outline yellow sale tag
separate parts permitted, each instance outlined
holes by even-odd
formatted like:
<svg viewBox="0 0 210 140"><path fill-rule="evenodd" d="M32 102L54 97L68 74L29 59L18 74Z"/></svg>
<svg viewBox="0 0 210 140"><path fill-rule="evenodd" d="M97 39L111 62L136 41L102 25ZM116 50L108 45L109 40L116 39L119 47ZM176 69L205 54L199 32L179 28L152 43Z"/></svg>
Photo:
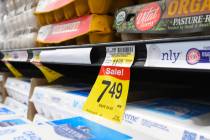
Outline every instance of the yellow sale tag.
<svg viewBox="0 0 210 140"><path fill-rule="evenodd" d="M16 78L20 78L24 76L10 63L6 61L4 63L11 72Z"/></svg>
<svg viewBox="0 0 210 140"><path fill-rule="evenodd" d="M107 48L107 54L104 62L100 70L99 74L95 83L88 97L88 98L83 107L83 110L88 112L117 122L121 122L124 112L126 105L129 88L130 78L130 68L134 60L135 51L135 47L133 46L124 46L126 47L120 46L122 47L113 47Z"/></svg>
<svg viewBox="0 0 210 140"><path fill-rule="evenodd" d="M10 61L11 59L11 57L9 53L7 52L3 54L5 55L4 56L3 61Z"/></svg>
<svg viewBox="0 0 210 140"><path fill-rule="evenodd" d="M37 51L33 51L33 59L32 57L31 62L40 62L40 55L41 51L39 50Z"/></svg>
<svg viewBox="0 0 210 140"><path fill-rule="evenodd" d="M44 75L48 82L50 83L58 79L63 76L63 75L45 66L38 62L32 62Z"/></svg>

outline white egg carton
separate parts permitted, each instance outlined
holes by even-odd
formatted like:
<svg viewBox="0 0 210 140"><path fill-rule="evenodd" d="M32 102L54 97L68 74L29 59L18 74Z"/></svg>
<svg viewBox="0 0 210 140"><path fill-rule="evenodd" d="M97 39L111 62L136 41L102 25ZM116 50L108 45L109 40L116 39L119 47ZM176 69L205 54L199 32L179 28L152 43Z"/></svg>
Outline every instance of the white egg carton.
<svg viewBox="0 0 210 140"><path fill-rule="evenodd" d="M181 99L153 99L155 100L150 100L133 103L127 105L124 117L123 125L129 126L138 131L156 137L157 139L164 140L210 140L210 105L203 102Z"/></svg>
<svg viewBox="0 0 210 140"><path fill-rule="evenodd" d="M5 87L9 96L24 104L28 104L29 96L30 92L31 84L28 79L21 79L13 78L9 77L6 82Z"/></svg>
<svg viewBox="0 0 210 140"><path fill-rule="evenodd" d="M40 103L44 103L47 105L49 105L54 108L58 108L58 106L61 110L65 110L69 111L77 109L78 110L82 110L83 105L86 100L89 93L90 88L85 85L86 86L76 85L67 87L59 85L54 85L52 86L39 86L35 88L33 95L31 99L31 100L37 108L37 110L39 110L38 106L40 106ZM42 106L41 107L42 109Z"/></svg>
<svg viewBox="0 0 210 140"><path fill-rule="evenodd" d="M31 124L32 123L28 120L21 117L4 117L6 118L1 118L0 121L0 128L11 127L21 125Z"/></svg>
<svg viewBox="0 0 210 140"><path fill-rule="evenodd" d="M52 105L51 105L46 102L45 102L38 101L34 104L36 109L38 113L38 114L44 117L49 120L63 119L65 118L74 117L80 115L79 111L73 110L75 111L71 110L64 110L58 106L56 107Z"/></svg>
<svg viewBox="0 0 210 140"><path fill-rule="evenodd" d="M24 117L23 114L21 114L15 110L3 104L0 104L0 120L5 118L12 117Z"/></svg>
<svg viewBox="0 0 210 140"><path fill-rule="evenodd" d="M39 124L37 125L44 124L47 122L52 121L39 114L37 114L34 116L33 123L35 124Z"/></svg>
<svg viewBox="0 0 210 140"><path fill-rule="evenodd" d="M8 97L7 97L4 103L4 105L8 106L9 107L14 110L20 114L21 114L26 118L27 118L28 106L19 102L12 98Z"/></svg>

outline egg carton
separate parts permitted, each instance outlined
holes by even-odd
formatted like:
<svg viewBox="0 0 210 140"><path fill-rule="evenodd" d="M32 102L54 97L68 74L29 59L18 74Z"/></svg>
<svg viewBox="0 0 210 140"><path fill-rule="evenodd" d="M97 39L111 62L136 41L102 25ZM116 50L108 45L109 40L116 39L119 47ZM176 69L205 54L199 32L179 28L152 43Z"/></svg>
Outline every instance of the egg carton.
<svg viewBox="0 0 210 140"><path fill-rule="evenodd" d="M7 97L4 103L4 105L8 106L9 107L25 117L26 118L27 118L28 106L19 102L12 98L8 97Z"/></svg>
<svg viewBox="0 0 210 140"><path fill-rule="evenodd" d="M6 90L9 96L24 104L28 104L29 97L31 85L30 82L27 81L22 79L23 80L14 78L8 78L5 85Z"/></svg>
<svg viewBox="0 0 210 140"><path fill-rule="evenodd" d="M52 120L61 119L77 116L79 115L79 111L73 110L75 111L71 110L65 110L60 107L61 106L54 107L54 106L49 104L45 102L36 101L34 104L37 112L38 112L38 114L46 118L47 119Z"/></svg>
<svg viewBox="0 0 210 140"><path fill-rule="evenodd" d="M31 100L35 105L40 103L41 102L46 103L56 108L59 107L60 107L64 110L70 110L74 109L78 110L82 110L83 105L85 102L89 93L90 89L90 87L86 85L81 85L77 84L79 85L74 85L66 87L66 86L57 85L51 86L44 86L36 87L35 89L32 97Z"/></svg>

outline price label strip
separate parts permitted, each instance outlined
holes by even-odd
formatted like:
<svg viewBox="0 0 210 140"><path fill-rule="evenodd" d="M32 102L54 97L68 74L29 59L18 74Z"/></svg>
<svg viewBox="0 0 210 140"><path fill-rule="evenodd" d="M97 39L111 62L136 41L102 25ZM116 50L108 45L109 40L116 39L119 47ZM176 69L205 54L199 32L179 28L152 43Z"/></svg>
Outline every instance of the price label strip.
<svg viewBox="0 0 210 140"><path fill-rule="evenodd" d="M49 83L50 83L60 78L61 77L63 77L63 75L43 65L40 61L40 52L34 52L34 54L33 52L34 56L31 60L31 63L39 69L43 74Z"/></svg>
<svg viewBox="0 0 210 140"><path fill-rule="evenodd" d="M12 64L6 61L4 61L4 63L6 66L16 78L19 78L23 77L23 74L18 71Z"/></svg>
<svg viewBox="0 0 210 140"><path fill-rule="evenodd" d="M99 74L95 83L88 97L88 98L83 107L83 110L93 114L98 115L107 119L112 120L116 122L121 122L124 112L126 105L129 88L130 78L130 68L132 65L134 60L135 52L135 47L133 46L124 46L126 47L120 46L122 47L111 47L106 49L107 52L105 60L100 70Z"/></svg>
<svg viewBox="0 0 210 140"><path fill-rule="evenodd" d="M27 51L11 51L13 52L8 52L4 54L3 62L4 61L13 61L22 62L26 62L28 59L28 55Z"/></svg>
<svg viewBox="0 0 210 140"><path fill-rule="evenodd" d="M3 61L10 61L11 60L11 56L10 56L9 52L5 52L4 55Z"/></svg>

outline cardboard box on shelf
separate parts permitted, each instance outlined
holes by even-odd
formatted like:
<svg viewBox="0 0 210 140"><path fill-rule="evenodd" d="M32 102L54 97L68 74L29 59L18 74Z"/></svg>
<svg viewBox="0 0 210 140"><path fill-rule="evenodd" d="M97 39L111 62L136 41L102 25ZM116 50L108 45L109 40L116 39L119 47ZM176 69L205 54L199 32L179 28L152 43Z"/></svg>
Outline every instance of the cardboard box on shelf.
<svg viewBox="0 0 210 140"><path fill-rule="evenodd" d="M155 137L162 140L189 140L187 139L194 140L206 140L210 139L210 104L205 103L196 101L184 99L166 99L162 98L162 99L147 100L128 104L125 112L123 124L144 133Z"/></svg>
<svg viewBox="0 0 210 140"><path fill-rule="evenodd" d="M1 118L0 123L0 128L9 127L21 125L31 124L31 122L21 117L4 117L6 118Z"/></svg>
<svg viewBox="0 0 210 140"><path fill-rule="evenodd" d="M10 97L6 97L6 99L4 103L4 105L16 111L17 113L22 115L23 116L25 117L23 118L27 118L28 105L27 107L27 105L17 101L14 99Z"/></svg>
<svg viewBox="0 0 210 140"><path fill-rule="evenodd" d="M17 111L9 107L2 104L0 104L0 120L5 118L6 116L6 118L11 117L23 117L23 114L21 114L17 112L15 112Z"/></svg>
<svg viewBox="0 0 210 140"><path fill-rule="evenodd" d="M29 94L30 94L31 82L29 78L23 78L19 79L21 78L8 77L6 81L5 86L8 96L14 99L23 104L28 104Z"/></svg>
<svg viewBox="0 0 210 140"><path fill-rule="evenodd" d="M19 111L20 113L21 114L27 118L32 121L34 116L36 113L36 111L32 102L29 101L29 100L33 94L33 91L36 86L43 85L47 84L47 81L45 79L37 78L32 78L26 81L25 81L18 79L13 78L9 78L9 81L7 81L7 85L5 84L7 88L8 88L10 93L7 92L5 88L4 99L5 99L4 101L5 105L11 106L11 109L17 108L15 110ZM19 96L21 92L23 96ZM9 95L11 95L12 98L11 99ZM17 96L19 98L16 98ZM5 82L6 84L6 79ZM14 96L15 98L13 98ZM25 106L24 104L25 102Z"/></svg>
<svg viewBox="0 0 210 140"><path fill-rule="evenodd" d="M5 89L4 86L8 76L9 76L9 73L0 72L0 94L2 98L2 101L0 101L1 102L3 102L6 98L7 94Z"/></svg>
<svg viewBox="0 0 210 140"><path fill-rule="evenodd" d="M72 84L68 86L57 85L43 86L39 86L35 88L31 101L33 102L37 111L40 115L42 115L48 119L59 119L67 117L71 117L80 115L80 110L81 112L84 102L85 102L90 91L90 89L89 85L83 84Z"/></svg>
<svg viewBox="0 0 210 140"><path fill-rule="evenodd" d="M27 119L31 120L32 121L36 113L37 113L34 105L30 100L33 95L33 94L35 87L42 85L46 85L49 83L45 80L47 79L36 78L32 78L31 81L31 85L29 97L28 111L27 115Z"/></svg>
<svg viewBox="0 0 210 140"><path fill-rule="evenodd" d="M30 139L38 139L47 140L51 139L60 140L79 139L102 140L113 139L128 140L130 139L137 140L141 139L146 140L158 140L154 138L139 132L138 133L134 130L126 128L121 125L111 122L107 123L113 128L103 124L107 124L106 120L99 123L93 121L91 121L95 119L94 117L90 119L85 118L81 117L74 117L76 118L72 118L61 120L52 121L44 124L39 125L33 124L29 124L4 128L0 128L0 139L12 140L21 138Z"/></svg>
<svg viewBox="0 0 210 140"><path fill-rule="evenodd" d="M46 118L42 115L38 114L37 113L34 117L33 122L35 124L39 124L37 125L44 124L45 124L45 123L50 121L50 120Z"/></svg>
<svg viewBox="0 0 210 140"><path fill-rule="evenodd" d="M63 43L68 42L77 38L78 44L93 43L98 43L109 42L113 41L113 32L112 28L113 24L113 18L112 16L91 14L92 15L88 15L81 17L57 23L44 26L40 28L37 38L37 41L40 43L47 45L47 44L56 45Z"/></svg>
<svg viewBox="0 0 210 140"><path fill-rule="evenodd" d="M118 136L114 134L119 134L122 136L116 139L129 139L136 140L142 139L147 140L159 140L151 136L147 135L139 131L137 131L131 127L127 126L123 126L122 124L113 122L109 120L102 118L98 116L83 112L81 115L82 116L70 118L60 120L56 120L48 122L48 124L55 126L64 125L64 126L68 125L72 126L72 124L75 128L79 128L76 126L83 126L88 129L89 127L90 131L89 131L92 135L93 133L97 134L101 134L101 137L108 134ZM104 132L102 128L101 130L100 127L101 125L103 129L104 127ZM114 137L111 139L115 139L115 138ZM94 129L97 128L99 129ZM109 131L111 132L106 132ZM92 130L94 131L91 131ZM101 133L102 132L104 133Z"/></svg>

